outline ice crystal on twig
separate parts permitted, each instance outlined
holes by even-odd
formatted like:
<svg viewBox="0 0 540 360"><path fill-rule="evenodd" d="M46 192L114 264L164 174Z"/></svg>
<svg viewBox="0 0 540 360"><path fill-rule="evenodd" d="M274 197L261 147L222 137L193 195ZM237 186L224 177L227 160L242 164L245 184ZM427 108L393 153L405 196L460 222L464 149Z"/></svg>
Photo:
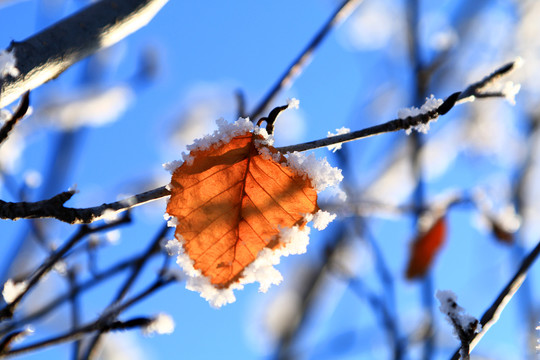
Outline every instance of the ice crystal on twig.
<svg viewBox="0 0 540 360"><path fill-rule="evenodd" d="M0 53L0 80L8 75L15 77L19 75L19 71L16 66L16 58L14 52L10 51L2 50Z"/></svg>

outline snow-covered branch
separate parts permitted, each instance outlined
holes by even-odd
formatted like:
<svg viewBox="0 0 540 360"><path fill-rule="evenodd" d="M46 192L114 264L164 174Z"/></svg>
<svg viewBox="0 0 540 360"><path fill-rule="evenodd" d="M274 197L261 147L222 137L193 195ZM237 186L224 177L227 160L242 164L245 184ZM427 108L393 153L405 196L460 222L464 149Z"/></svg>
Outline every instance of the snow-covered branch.
<svg viewBox="0 0 540 360"><path fill-rule="evenodd" d="M457 92L451 95L443 102L431 98L419 109L413 108L400 111L400 118L378 125L357 131L295 145L276 148L282 153L298 151L304 151L360 139L384 133L402 130L409 130L414 128L422 130L432 121L445 114L457 104L472 100L480 94L484 94L481 90L496 79L511 71L515 67L514 62L505 65L486 77L481 81L470 86L462 92ZM73 208L65 207L64 203L74 195L76 191L68 191L57 195L50 199L36 202L25 202L13 203L0 200L0 218L15 220L23 218L53 218L73 224L82 223L90 223L129 209L135 206L170 195L170 190L163 186L116 202L89 208ZM502 96L497 93L489 92L495 96ZM279 110L286 107L278 107Z"/></svg>
<svg viewBox="0 0 540 360"><path fill-rule="evenodd" d="M14 77L12 73L0 80L0 108L10 104L24 93L37 87L50 80L55 78L72 65L102 48L111 46L147 24L169 0L102 0L91 5L35 35L21 42L13 41L8 50L15 56L18 75Z"/></svg>
<svg viewBox="0 0 540 360"><path fill-rule="evenodd" d="M115 217L117 213L125 211L133 207L170 195L170 191L163 186L127 198L119 201L88 208L75 208L65 207L64 204L75 194L76 190L70 190L59 194L49 199L35 202L21 202L13 203L0 200L0 218L13 220L35 218L54 218L58 220L72 224L92 223L92 222L106 218Z"/></svg>
<svg viewBox="0 0 540 360"><path fill-rule="evenodd" d="M531 267L536 261L540 255L540 240L536 245L522 261L520 266L513 277L501 292L497 298L481 317L480 321L481 331L477 333L471 338L469 347L471 351L486 333L498 320L501 313L505 307L524 282L528 272ZM460 348L453 355L452 360L458 360L460 356Z"/></svg>
<svg viewBox="0 0 540 360"><path fill-rule="evenodd" d="M460 354L462 360L469 360L470 343L479 329L479 321L471 315L467 314L463 308L457 304L457 296L450 290L442 291L438 290L436 296L441 304L439 308L441 313L445 314L450 324L453 326L455 335L457 336L461 343Z"/></svg>
<svg viewBox="0 0 540 360"><path fill-rule="evenodd" d="M498 97L508 97L509 95L505 93L503 89L499 91L483 91L496 80L512 71L521 60L516 60L501 67L480 81L469 86L463 91L454 93L447 98L444 102L436 107L433 104L433 99L429 98L421 109L411 108L408 112L400 111L399 118L385 123L345 134L312 141L295 145L280 147L276 149L282 153L298 151L305 151L356 140L380 134L402 130L408 131L414 128L419 129L425 129L429 122L437 119L439 115L444 115L456 105L461 103L473 101L477 98Z"/></svg>

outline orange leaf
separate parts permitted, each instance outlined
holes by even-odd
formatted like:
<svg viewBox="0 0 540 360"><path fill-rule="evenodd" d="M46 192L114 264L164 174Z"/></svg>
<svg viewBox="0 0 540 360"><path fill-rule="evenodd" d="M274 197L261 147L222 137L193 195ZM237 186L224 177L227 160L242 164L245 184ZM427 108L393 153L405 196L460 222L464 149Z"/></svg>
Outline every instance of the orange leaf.
<svg viewBox="0 0 540 360"><path fill-rule="evenodd" d="M264 248L275 249L283 245L280 241L280 229L297 226L304 227L306 214L315 214L319 209L317 205L317 193L308 178L299 174L285 164L285 158L269 145L263 157L259 152L262 136L246 131L228 142L205 149L195 149L190 154L192 161L185 162L173 172L171 183L171 194L166 213L176 218L176 236L181 242L184 251L193 263L193 268L200 271L216 289L226 289L241 279L245 268L252 263Z"/></svg>
<svg viewBox="0 0 540 360"><path fill-rule="evenodd" d="M418 278L424 276L430 267L436 255L445 241L446 231L446 224L445 217L443 216L436 221L428 231L418 236L414 241L411 247L411 252L406 273L406 278L411 279Z"/></svg>

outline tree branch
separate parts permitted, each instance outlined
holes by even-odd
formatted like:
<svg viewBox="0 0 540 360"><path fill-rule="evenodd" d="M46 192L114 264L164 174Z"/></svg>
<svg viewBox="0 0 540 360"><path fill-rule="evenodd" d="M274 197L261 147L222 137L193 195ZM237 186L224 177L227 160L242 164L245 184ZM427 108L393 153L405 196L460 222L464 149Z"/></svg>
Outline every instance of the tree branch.
<svg viewBox="0 0 540 360"><path fill-rule="evenodd" d="M0 329L0 334L4 334L8 332L13 331L17 328L35 321L49 314L71 298L76 296L80 296L86 291L108 279L116 275L122 271L136 266L140 263L150 258L159 253L159 248L153 248L154 252L149 256L146 249L140 254L136 256L128 258L104 270L88 280L82 282L66 293L57 297L39 309L16 319L4 328ZM166 229L165 233L160 233L165 237L172 228L164 226Z"/></svg>
<svg viewBox="0 0 540 360"><path fill-rule="evenodd" d="M520 267L514 276L502 291L492 305L486 311L480 320L480 324L482 325L482 330L473 337L470 343L469 352L473 349L489 329L498 321L500 314L504 309L506 305L511 299L523 283L527 275L528 270L534 263L540 255L540 240L535 247L522 261ZM456 360L460 358L460 348L454 354L451 359Z"/></svg>
<svg viewBox="0 0 540 360"><path fill-rule="evenodd" d="M322 28L315 36L308 45L292 63L267 94L251 114L250 117L254 122L263 113L273 100L280 90L290 84L294 77L301 73L312 54L321 43L322 41L334 27L351 13L353 9L363 1L361 0L345 0L341 6L339 7Z"/></svg>
<svg viewBox="0 0 540 360"><path fill-rule="evenodd" d="M123 224L131 221L130 216L124 216L123 218L111 223L98 226L91 228L87 226L82 226L76 234L54 253L50 255L48 259L43 262L29 278L25 287L16 297L0 310L0 321L14 317L13 316L14 312L22 300L28 293L53 267L57 262L63 258L65 254L87 235Z"/></svg>
<svg viewBox="0 0 540 360"><path fill-rule="evenodd" d="M19 105L17 109L8 121L6 121L0 130L0 144L4 142L8 138L9 134L18 122L18 121L22 119L26 113L29 107L29 92L26 92L23 96Z"/></svg>
<svg viewBox="0 0 540 360"><path fill-rule="evenodd" d="M8 76L0 81L0 108L8 105L27 91L33 89L58 76L72 65L102 48L111 46L147 24L169 0L101 0L64 19L39 33L21 42L12 42L8 50L14 51L17 61L16 65L20 73L17 77Z"/></svg>
<svg viewBox="0 0 540 360"><path fill-rule="evenodd" d="M421 124L425 124L441 115L445 114L452 109L455 105L473 101L477 98L498 97L505 97L505 94L496 91L486 92L481 91L496 80L512 71L516 66L517 60L504 65L480 81L469 86L464 90L451 95L435 110L412 117L408 117L404 119L396 119L383 124L377 125L364 129L346 134L329 137L300 144L275 148L282 153L298 151L305 151L325 147L330 145L352 141L384 133L393 132L401 130L407 130L413 127Z"/></svg>
<svg viewBox="0 0 540 360"><path fill-rule="evenodd" d="M98 330L109 331L114 330L131 328L135 326L143 326L146 322L139 319L128 320L127 322L109 321L110 312L106 312L95 321L89 324L55 337L47 339L25 346L0 353L0 358L11 357L47 347L67 342L81 339L88 334ZM114 307L114 313L119 313L123 311L150 295L157 290L174 282L175 278L170 278L164 279L160 278L142 292L118 306Z"/></svg>
<svg viewBox="0 0 540 360"><path fill-rule="evenodd" d="M166 185L127 198L116 202L101 204L103 205L87 208L75 208L65 207L64 204L75 194L74 190L67 191L59 194L49 199L36 202L21 202L13 203L0 200L0 218L13 220L35 218L54 218L58 220L72 224L87 224L127 210L133 207L170 195L170 191L166 189Z"/></svg>
<svg viewBox="0 0 540 360"><path fill-rule="evenodd" d="M64 203L74 195L75 191L68 191L59 194L50 199L36 202L23 202L13 203L0 200L0 219L8 219L15 220L23 218L54 218L72 224L91 223L115 213L121 212L142 204L170 195L166 185L116 202L89 208L74 208L64 207ZM457 92L451 95L436 109L414 116L410 116L403 119L397 119L354 132L294 145L276 148L280 152L284 153L296 151L305 151L360 139L384 133L410 129L421 124L425 124L448 112L457 104L473 100L477 97L488 96L504 96L498 92L483 93L483 89L497 79L515 69L516 61L505 65L478 82L471 85L461 92Z"/></svg>

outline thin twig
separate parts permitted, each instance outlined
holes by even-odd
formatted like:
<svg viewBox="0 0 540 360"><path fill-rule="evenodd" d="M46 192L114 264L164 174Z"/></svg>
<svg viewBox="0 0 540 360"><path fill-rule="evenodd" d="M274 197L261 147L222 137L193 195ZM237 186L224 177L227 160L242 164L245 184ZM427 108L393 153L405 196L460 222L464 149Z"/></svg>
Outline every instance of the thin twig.
<svg viewBox="0 0 540 360"><path fill-rule="evenodd" d="M127 328L134 325L132 321L124 322L108 322L110 313L105 313L95 321L89 324L55 337L47 339L25 346L14 349L0 354L0 358L5 358L30 352L36 350L67 342L81 339L86 335L95 331L100 330L108 331ZM114 308L114 313L120 313L159 289L175 281L173 277L165 279L160 278L146 289L134 297L124 303L119 305ZM142 322L137 321L138 326L142 326ZM121 324L127 324L125 327Z"/></svg>
<svg viewBox="0 0 540 360"><path fill-rule="evenodd" d="M360 4L363 0L345 0L342 5L338 8L326 23L311 41L308 45L292 63L267 94L251 114L250 118L254 121L262 114L271 103L280 90L289 85L293 78L300 74L308 61L312 54L332 29L349 15L356 6Z"/></svg>
<svg viewBox="0 0 540 360"><path fill-rule="evenodd" d="M131 267L138 263L143 258L147 256L146 251L139 255L129 258L110 267L96 275L91 279L81 283L69 291L69 292L59 296L40 309L13 322L1 330L2 333L12 331L16 328L29 323L45 316L68 300L73 296L78 296L85 291L88 290L122 271ZM158 252L156 248L152 256ZM169 231L171 228L167 228Z"/></svg>
<svg viewBox="0 0 540 360"><path fill-rule="evenodd" d="M482 329L480 332L475 334L470 343L470 349L469 351L473 349L489 329L497 322L502 311L520 287L524 281L530 268L540 255L540 240L533 250L525 257L516 273L510 281L501 292L494 302L481 317L480 322ZM451 359L454 360L458 360L460 356L460 349L457 349Z"/></svg>
<svg viewBox="0 0 540 360"><path fill-rule="evenodd" d="M18 122L18 121L22 119L26 113L29 107L29 90L23 96L19 105L17 109L8 121L7 120L0 130L0 144L4 142L8 138L9 134Z"/></svg>
<svg viewBox="0 0 540 360"><path fill-rule="evenodd" d="M456 92L451 95L436 109L430 112L413 117L408 117L405 119L395 119L383 124L377 125L364 129L346 134L329 137L304 143L276 148L280 152L284 153L298 151L300 152L324 147L335 144L348 142L377 135L384 133L393 132L401 130L407 130L420 124L424 124L448 112L456 105L476 100L475 99L489 96L494 97L503 97L504 95L500 92L491 92L485 93L481 91L486 86L502 76L507 74L513 70L517 61L514 61L502 66L480 81L469 86L461 92Z"/></svg>
<svg viewBox="0 0 540 360"><path fill-rule="evenodd" d="M144 266L148 261L153 253L159 248L161 240L164 238L167 233L169 228L166 222L160 229L158 233L151 242L144 253L144 255L138 259L131 269L131 273L122 286L113 300L110 306L112 306L122 300L133 285L135 281L139 276ZM99 345L103 331L98 331L96 335L91 339L85 351L84 359L92 359L99 346Z"/></svg>
<svg viewBox="0 0 540 360"><path fill-rule="evenodd" d="M0 320L11 318L15 310L21 301L25 296L53 267L71 248L87 235L95 232L100 231L126 223L130 221L129 215L114 222L91 228L85 225L80 228L74 236L48 258L30 277L25 288L15 299L0 310Z"/></svg>
<svg viewBox="0 0 540 360"><path fill-rule="evenodd" d="M69 286L71 294L70 298L71 316L71 326L72 330L77 329L80 325L80 317L81 312L79 299L77 294L73 290L77 285L77 268L67 269L67 275L69 282ZM81 342L82 341L78 340L73 343L72 354L72 360L78 360L80 351Z"/></svg>
<svg viewBox="0 0 540 360"><path fill-rule="evenodd" d="M165 185L127 198L119 201L88 208L74 208L64 207L64 203L74 195L76 191L67 191L59 194L50 199L36 202L21 202L13 203L0 200L0 219L8 219L15 220L25 218L54 218L72 224L91 223L112 214L122 212L136 206L168 196L170 192ZM425 124L450 111L455 105L474 100L481 93L481 89L494 80L510 72L516 66L514 61L498 69L480 81L468 87L462 92L457 92L449 96L437 109L415 116L408 117L404 119L396 119L383 124L377 125L357 131L349 133L289 146L275 148L283 153L298 151L305 151L324 147L335 144L353 141L372 136L400 130L406 130L421 124Z"/></svg>

